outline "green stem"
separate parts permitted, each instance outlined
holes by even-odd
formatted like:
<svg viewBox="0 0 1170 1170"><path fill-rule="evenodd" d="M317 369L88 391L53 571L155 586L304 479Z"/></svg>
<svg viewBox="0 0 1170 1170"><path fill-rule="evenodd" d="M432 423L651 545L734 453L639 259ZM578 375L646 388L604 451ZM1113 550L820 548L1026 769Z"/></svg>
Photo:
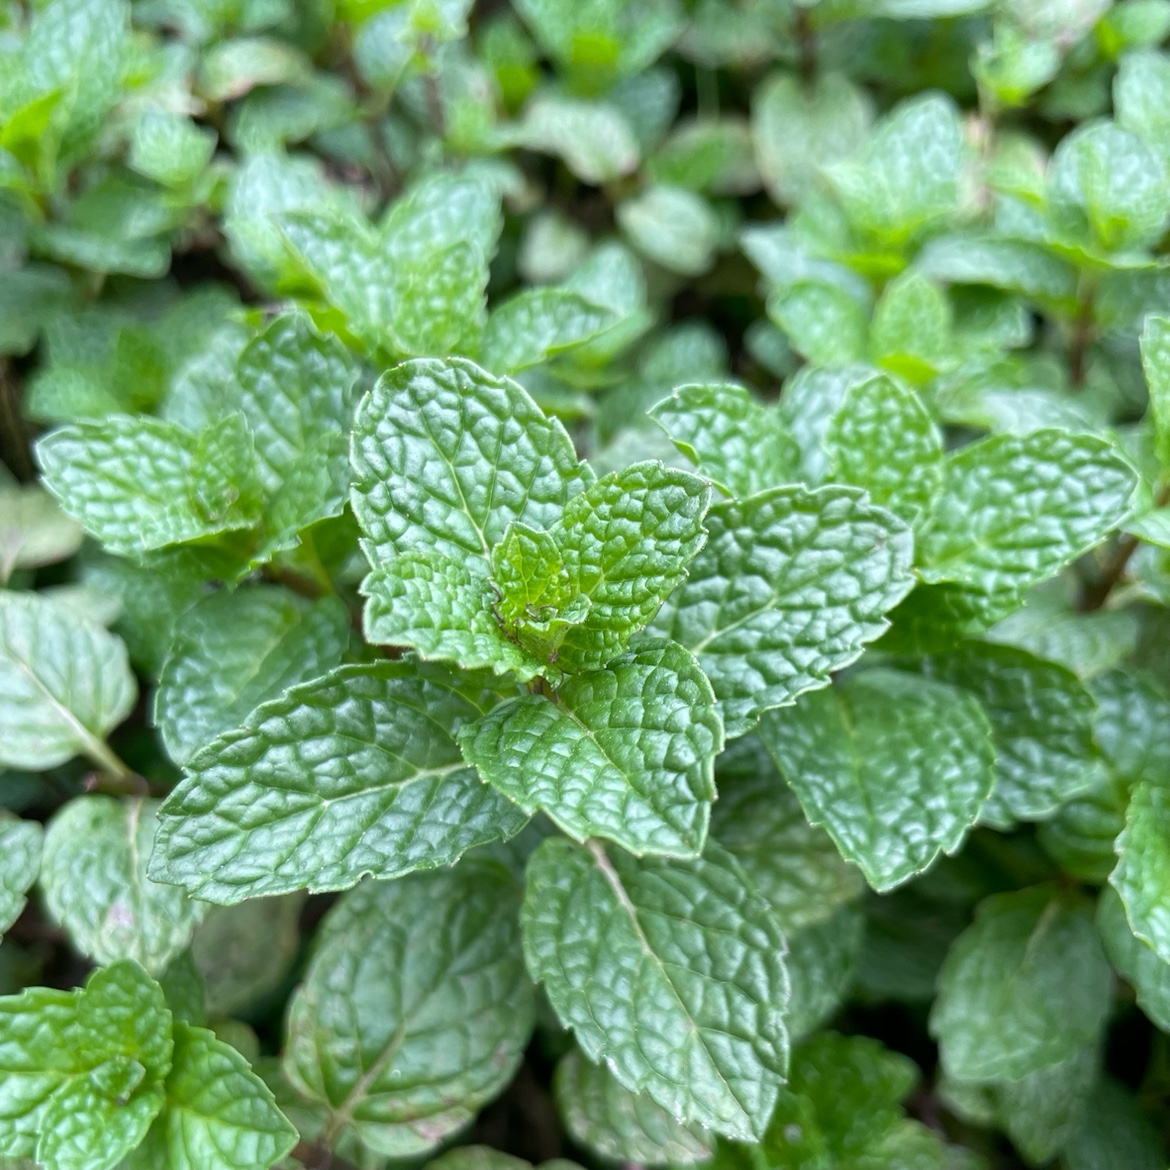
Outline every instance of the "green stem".
<svg viewBox="0 0 1170 1170"><path fill-rule="evenodd" d="M90 778L86 785L87 790L115 796L150 796L150 788L145 778L132 769L104 742L95 738L86 745L85 753L100 771Z"/></svg>

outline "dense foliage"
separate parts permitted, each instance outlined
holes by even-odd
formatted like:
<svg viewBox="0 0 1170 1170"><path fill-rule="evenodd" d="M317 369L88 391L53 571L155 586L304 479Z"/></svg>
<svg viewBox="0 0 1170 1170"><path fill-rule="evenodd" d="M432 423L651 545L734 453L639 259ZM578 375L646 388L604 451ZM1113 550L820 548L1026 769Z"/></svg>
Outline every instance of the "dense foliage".
<svg viewBox="0 0 1170 1170"><path fill-rule="evenodd" d="M1166 1170L1170 1132L1170 60L1170 0L705 0L454 0L0 0L0 593L0 1166L7 1170L525 1169L532 1162L754 1170Z"/></svg>

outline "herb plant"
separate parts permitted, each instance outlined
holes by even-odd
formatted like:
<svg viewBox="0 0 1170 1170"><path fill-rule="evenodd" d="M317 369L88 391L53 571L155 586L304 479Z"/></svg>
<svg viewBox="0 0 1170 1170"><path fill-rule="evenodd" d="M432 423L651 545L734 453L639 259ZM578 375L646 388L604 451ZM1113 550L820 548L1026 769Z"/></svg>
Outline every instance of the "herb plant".
<svg viewBox="0 0 1170 1170"><path fill-rule="evenodd" d="M1169 0L511 0L4 0L0 6L0 1170L502 1170L685 1166L725 1170L1164 1170L1170 1157L1170 166Z"/></svg>

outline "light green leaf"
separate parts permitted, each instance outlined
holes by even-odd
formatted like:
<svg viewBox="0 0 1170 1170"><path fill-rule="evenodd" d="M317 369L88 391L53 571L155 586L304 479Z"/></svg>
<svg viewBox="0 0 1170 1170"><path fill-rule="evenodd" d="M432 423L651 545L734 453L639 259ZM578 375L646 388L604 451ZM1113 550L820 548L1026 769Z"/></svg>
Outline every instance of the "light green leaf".
<svg viewBox="0 0 1170 1170"><path fill-rule="evenodd" d="M885 892L926 869L941 854L958 850L992 788L994 755L988 722L974 697L944 684L882 668L851 675L830 689L803 696L794 707L770 712L760 723L760 735L814 825L826 827L844 857L859 865L873 888Z"/></svg>
<svg viewBox="0 0 1170 1170"><path fill-rule="evenodd" d="M0 1157L35 1159L49 1170L111 1170L139 1139L163 1100L158 1087L170 1069L172 1056L171 1019L160 987L133 962L120 962L92 973L84 989L68 992L36 987L0 1000ZM112 1126L111 1114L120 1098L125 1102L128 1126ZM79 1149L82 1158L90 1149L101 1156L89 1162L76 1160Z"/></svg>
<svg viewBox="0 0 1170 1170"><path fill-rule="evenodd" d="M924 276L937 281L989 286L1033 298L1041 302L1063 306L1075 304L1077 272L1073 266L1044 245L1035 242L980 234L953 234L939 237L929 242L915 259L915 266Z"/></svg>
<svg viewBox="0 0 1170 1170"><path fill-rule="evenodd" d="M998 1104L999 1122L1017 1149L1031 1166L1049 1162L1066 1146L1073 1134L1077 1121L1100 1074L1101 1058L1094 1044L1080 1050L1065 1061L1040 1069L1017 1081L1000 1082L993 1090Z"/></svg>
<svg viewBox="0 0 1170 1170"><path fill-rule="evenodd" d="M1164 54L1153 49L1140 49L1123 53L1118 63L1118 70L1113 83L1114 110L1117 123L1123 128L1141 137L1165 159L1170 158L1170 62Z"/></svg>
<svg viewBox="0 0 1170 1170"><path fill-rule="evenodd" d="M930 657L923 663L926 674L974 694L990 721L995 752L995 786L981 814L981 822L1005 828L1017 820L1044 820L1053 815L1068 799L1094 786L1101 774L1101 763L1092 737L1096 701L1082 682L1067 668L1039 659L1025 650L978 641L964 641L949 653Z"/></svg>
<svg viewBox="0 0 1170 1170"><path fill-rule="evenodd" d="M506 701L458 732L465 757L478 768L482 776L528 814L540 809L578 842L601 835L634 852L696 857L702 850L714 789L712 764L724 741L711 687L692 656L677 644L642 638L606 669L567 677L552 698L534 694Z"/></svg>
<svg viewBox="0 0 1170 1170"><path fill-rule="evenodd" d="M710 845L706 857L694 861L638 860L593 840L583 847L555 837L544 842L529 861L523 920L525 954L532 977L541 982L561 1022L572 1028L586 1057L608 1068L629 1091L645 1093L674 1117L746 1140L753 1140L765 1126L786 1070L788 1045L782 1017L788 994L780 926L730 856Z"/></svg>
<svg viewBox="0 0 1170 1170"><path fill-rule="evenodd" d="M519 888L505 867L468 861L455 870L363 885L341 900L322 925L313 959L289 1009L283 1069L301 1094L329 1110L326 1141L352 1132L373 1152L390 1157L409 1157L424 1153L473 1120L475 1113L513 1078L533 1025L533 992L522 961L518 920Z"/></svg>
<svg viewBox="0 0 1170 1170"><path fill-rule="evenodd" d="M870 329L869 343L872 361L915 385L923 385L931 381L947 364L953 353L952 311L946 294L919 272L910 269L889 283L876 303Z"/></svg>
<svg viewBox="0 0 1170 1170"><path fill-rule="evenodd" d="M131 138L129 164L135 171L166 186L181 188L195 181L210 162L216 146L216 135L212 129L198 125L185 115L159 109L147 109L135 126Z"/></svg>
<svg viewBox="0 0 1170 1170"><path fill-rule="evenodd" d="M1109 879L1123 901L1130 926L1136 936L1151 947L1164 962L1170 962L1170 880L1170 792L1165 786L1165 776L1155 781L1143 781L1134 788L1126 815L1125 826L1115 843L1119 860Z"/></svg>
<svg viewBox="0 0 1170 1170"><path fill-rule="evenodd" d="M336 596L310 602L278 586L260 585L206 596L180 616L175 625L170 652L163 666L154 702L154 719L170 756L177 764L185 764L194 752L222 733L243 724L249 714L260 704L279 697L289 687L326 673L339 663L349 640L349 613Z"/></svg>
<svg viewBox="0 0 1170 1170"><path fill-rule="evenodd" d="M865 645L887 629L886 613L911 589L912 538L908 529L890 513L874 506L857 489L781 487L713 507L707 516L708 542L691 564L687 582L671 596L650 627L652 632L678 641L695 653L714 688L730 738L745 733L765 710L792 702L801 692L827 684L830 674L856 660Z"/></svg>
<svg viewBox="0 0 1170 1170"><path fill-rule="evenodd" d="M176 956L187 947L206 906L190 900L181 887L159 884L147 878L147 866L156 836L158 802L140 799L122 800L96 794L74 798L55 814L46 829L40 885L51 916L64 926L77 950L102 965L132 958L150 973L159 976Z"/></svg>
<svg viewBox="0 0 1170 1170"><path fill-rule="evenodd" d="M42 830L39 823L0 813L0 935L10 928L21 914L26 903L25 895L36 879L40 869L42 846Z"/></svg>
<svg viewBox="0 0 1170 1170"><path fill-rule="evenodd" d="M461 243L472 245L486 260L494 252L502 225L499 191L491 184L471 173L455 174L440 170L419 179L390 204L381 225L381 232L389 258L396 264L409 266Z"/></svg>
<svg viewBox="0 0 1170 1170"><path fill-rule="evenodd" d="M570 288L529 288L518 293L493 310L488 320L479 357L485 368L504 373L513 373L541 363L551 356L570 350L595 337L617 322L617 314L603 305L596 304Z"/></svg>
<svg viewBox="0 0 1170 1170"><path fill-rule="evenodd" d="M1111 1005L1111 972L1091 917L1062 892L1042 886L991 896L978 905L975 922L955 941L939 976L939 993L930 1017L930 1030L939 1042L941 1060L946 1073L961 1080L982 1081L1020 1078L1073 1057L1079 1050L1097 1041Z"/></svg>
<svg viewBox="0 0 1170 1170"><path fill-rule="evenodd" d="M823 440L834 479L865 489L874 503L885 507L911 525L927 512L942 483L942 438L918 395L884 375L849 386Z"/></svg>
<svg viewBox="0 0 1170 1170"><path fill-rule="evenodd" d="M296 1131L276 1106L271 1092L237 1051L206 1029L175 1021L173 1064L164 1084L165 1102L143 1144L125 1161L124 1170L240 1170L266 1170L288 1154L299 1138Z"/></svg>
<svg viewBox="0 0 1170 1170"><path fill-rule="evenodd" d="M588 101L546 93L538 95L526 107L522 120L508 135L511 141L528 149L558 155L573 174L584 182L596 185L633 173L640 161L640 150L632 128L620 109L610 102Z"/></svg>
<svg viewBox="0 0 1170 1170"><path fill-rule="evenodd" d="M473 352L479 348L484 333L488 276L488 257L470 243L458 242L419 257L401 258L395 264L394 304L390 324L394 347L405 354L423 356ZM487 364L502 371L507 367Z"/></svg>
<svg viewBox="0 0 1170 1170"><path fill-rule="evenodd" d="M593 481L592 471L578 461L569 437L559 422L547 419L525 391L508 379L496 379L467 360L419 360L405 363L386 373L358 408L351 454L356 478L352 499L354 511L365 534L364 549L375 567L395 553L431 549L469 565L489 560L490 552L513 520L546 529L559 517L567 501Z"/></svg>
<svg viewBox="0 0 1170 1170"><path fill-rule="evenodd" d="M862 145L872 119L872 103L865 91L839 72L821 73L809 82L787 74L773 74L755 91L752 101L752 129L758 165L770 196L782 206L797 203L818 185L822 167L846 159Z"/></svg>
<svg viewBox="0 0 1170 1170"><path fill-rule="evenodd" d="M259 520L260 500L240 478L240 467L219 462L220 458L239 458L240 416L229 416L199 437L171 423L144 416L112 415L99 422L75 423L52 432L38 443L37 452L47 488L60 500L62 508L110 551L120 555L137 554L253 526Z"/></svg>
<svg viewBox="0 0 1170 1170"><path fill-rule="evenodd" d="M71 556L80 546L83 534L80 524L63 514L55 500L39 487L0 484L0 585L6 582L15 569L31 569L54 564Z"/></svg>
<svg viewBox="0 0 1170 1170"><path fill-rule="evenodd" d="M0 592L0 766L36 769L48 769L84 753L100 766L118 769L104 744L105 736L129 714L138 693L122 641L95 624L73 616L67 609L29 593Z"/></svg>
<svg viewBox="0 0 1170 1170"><path fill-rule="evenodd" d="M718 799L712 809L711 835L735 857L755 887L771 907L787 934L799 933L804 927L830 920L838 908L858 898L866 888L861 872L842 858L831 838L822 830L809 824L794 792L776 770L776 766L758 739L750 737L739 740L717 761Z"/></svg>
<svg viewBox="0 0 1170 1170"><path fill-rule="evenodd" d="M791 987L787 1024L792 1040L798 1040L815 1032L833 1017L844 1001L857 975L865 933L865 917L858 905L839 906L829 917L787 934L788 950L786 961Z"/></svg>
<svg viewBox="0 0 1170 1170"><path fill-rule="evenodd" d="M775 410L765 407L744 387L729 382L682 385L648 412L670 437L673 443L703 474L709 476L726 495L742 497L798 479L799 452L795 442Z"/></svg>
<svg viewBox="0 0 1170 1170"><path fill-rule="evenodd" d="M919 545L920 575L928 582L953 581L984 594L1022 590L1051 576L1057 569L1094 546L1126 517L1136 477L1109 442L1099 437L1045 429L1020 436L1000 434L963 447L946 459L944 491L938 498Z"/></svg>
<svg viewBox="0 0 1170 1170"><path fill-rule="evenodd" d="M647 1096L627 1090L604 1065L590 1063L576 1048L560 1059L555 1072L553 1084L558 1109L566 1129L573 1140L601 1157L616 1161L655 1165L681 1166L705 1161L712 1155L710 1137L698 1126L680 1123Z"/></svg>
<svg viewBox="0 0 1170 1170"><path fill-rule="evenodd" d="M452 864L471 846L517 833L525 819L466 766L453 737L461 726L484 713L467 697L409 664L343 667L255 710L246 727L220 737L190 761L187 775L163 805L159 837L149 871L156 880L183 884L198 898L223 904L299 889L345 889L370 872L385 880L418 869Z"/></svg>
<svg viewBox="0 0 1170 1170"><path fill-rule="evenodd" d="M654 462L643 462L605 476L569 500L549 532L560 549L573 591L589 600L589 611L566 631L559 648L559 665L568 671L599 669L626 648L632 634L650 622L662 603L684 581L688 568L707 540L703 523L712 497L708 484L695 475Z"/></svg>
<svg viewBox="0 0 1170 1170"><path fill-rule="evenodd" d="M1098 901L1096 921L1108 958L1120 976L1133 987L1138 1005L1150 1020L1164 1032L1170 1032L1170 966L1144 941L1136 937L1130 927L1121 898L1111 886L1102 888Z"/></svg>
<svg viewBox="0 0 1170 1170"><path fill-rule="evenodd" d="M617 221L634 247L649 259L671 272L694 277L706 272L712 265L720 238L720 221L711 206L699 195L685 188L656 183L616 206Z"/></svg>
<svg viewBox="0 0 1170 1170"><path fill-rule="evenodd" d="M778 288L768 299L767 314L786 334L793 348L813 366L842 366L861 359L866 355L868 327L866 307L847 289L824 280L801 278L786 286Z"/></svg>
<svg viewBox="0 0 1170 1170"><path fill-rule="evenodd" d="M1149 415L1153 423L1155 453L1164 471L1170 471L1170 318L1148 315L1141 336L1141 348L1142 366L1149 392Z"/></svg>

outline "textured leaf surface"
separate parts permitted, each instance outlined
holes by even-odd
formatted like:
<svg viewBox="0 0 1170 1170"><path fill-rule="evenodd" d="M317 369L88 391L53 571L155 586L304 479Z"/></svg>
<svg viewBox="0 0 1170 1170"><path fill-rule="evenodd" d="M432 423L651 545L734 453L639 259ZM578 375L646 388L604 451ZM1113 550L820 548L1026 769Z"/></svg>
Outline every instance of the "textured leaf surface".
<svg viewBox="0 0 1170 1170"><path fill-rule="evenodd" d="M856 979L866 926L864 914L857 905L842 905L827 918L787 933L788 951L786 962L791 988L787 1024L791 1038L795 1041L810 1035L829 1021L841 1006Z"/></svg>
<svg viewBox="0 0 1170 1170"><path fill-rule="evenodd" d="M647 461L605 476L569 501L560 520L551 529L575 592L589 599L588 613L566 631L559 649L559 664L566 670L600 669L627 646L631 635L650 621L664 600L683 582L688 566L706 541L703 523L710 501L710 487L695 475Z"/></svg>
<svg viewBox="0 0 1170 1170"><path fill-rule="evenodd" d="M503 702L459 732L465 756L491 784L529 814L540 808L579 842L594 836L607 837L633 852L691 856L701 853L714 794L713 760L722 747L722 729L711 688L692 655L676 644L644 638L606 669L566 678L553 699L538 694Z"/></svg>
<svg viewBox="0 0 1170 1170"><path fill-rule="evenodd" d="M208 1030L175 1021L173 1063L164 1085L165 1103L143 1143L127 1161L124 1170L155 1170L164 1166L171 1170L267 1170L289 1152L297 1140L297 1132L276 1107L272 1094L239 1053Z"/></svg>
<svg viewBox="0 0 1170 1170"><path fill-rule="evenodd" d="M0 482L0 585L7 581L13 570L23 568L34 568L59 562L73 554L81 544L83 534L80 525L73 519L63 514L55 500L39 487L8 486Z"/></svg>
<svg viewBox="0 0 1170 1170"><path fill-rule="evenodd" d="M252 526L259 518L259 497L249 490L230 457L240 455L224 445L239 434L226 425L197 436L169 422L144 416L112 415L99 422L78 423L52 431L36 447L46 485L61 502L62 507L109 550L120 555L133 555Z"/></svg>
<svg viewBox="0 0 1170 1170"><path fill-rule="evenodd" d="M1105 439L1053 430L1038 430L1022 436L999 434L963 448L945 461L946 484L920 542L919 558L926 581L954 581L988 594L1024 588L1045 579L1066 563L1095 545L1124 519L1135 482L1134 474Z"/></svg>
<svg viewBox="0 0 1170 1170"><path fill-rule="evenodd" d="M1043 820L1053 815L1069 798L1093 786L1100 776L1101 763L1092 735L1096 703L1091 693L1070 670L1045 661L1022 649L969 640L958 645L951 653L927 658L924 669L931 676L975 694L990 722L995 750L995 787L980 816L982 822L1006 828L1015 820Z"/></svg>
<svg viewBox="0 0 1170 1170"><path fill-rule="evenodd" d="M892 514L874 506L857 489L784 487L713 507L707 516L708 543L691 564L687 581L668 601L651 626L652 631L680 642L696 654L717 695L729 737L745 733L764 710L792 702L800 693L827 683L830 673L852 662L888 626L884 616L911 588L912 535Z"/></svg>
<svg viewBox="0 0 1170 1170"><path fill-rule="evenodd" d="M156 691L154 717L171 758L181 765L218 734L236 727L261 703L278 697L291 686L323 674L338 664L349 639L349 613L335 597L311 603L278 586L258 586L206 597L181 616L175 626L174 639Z"/></svg>
<svg viewBox="0 0 1170 1170"><path fill-rule="evenodd" d="M492 377L469 361L412 360L388 372L360 404L355 425L352 459L357 480L353 492L353 508L366 536L365 551L375 566L393 553L429 549L466 562L470 556L487 558L513 519L544 529L558 518L567 500L592 482L592 473L578 462L569 437L559 422L548 419L516 383Z"/></svg>
<svg viewBox="0 0 1170 1170"><path fill-rule="evenodd" d="M779 924L730 857L716 848L697 861L636 860L593 841L584 847L554 838L543 843L529 863L523 920L525 953L531 974L542 984L561 1022L572 1028L586 1057L606 1065L625 1088L646 1094L674 1116L731 1136L754 1139L766 1124L787 1064L787 1040L782 1018L788 992Z"/></svg>
<svg viewBox="0 0 1170 1170"><path fill-rule="evenodd" d="M102 965L131 958L152 974L159 975L189 943L206 906L189 899L181 887L155 883L146 872L157 829L157 802L137 799L123 801L110 797L89 794L70 801L51 819L45 836L41 883L47 909L67 930L77 950Z"/></svg>
<svg viewBox="0 0 1170 1170"><path fill-rule="evenodd" d="M629 1092L604 1065L592 1064L575 1048L559 1061L554 1078L554 1090L559 1111L568 1132L575 1141L598 1155L612 1160L650 1165L686 1165L707 1160L711 1155L710 1138L700 1127L683 1125L647 1096Z"/></svg>
<svg viewBox="0 0 1170 1170"><path fill-rule="evenodd" d="M1154 426L1154 442L1155 452L1163 468L1170 468L1170 319L1150 315L1146 319L1141 338L1141 353L1143 370L1149 393L1149 410Z"/></svg>
<svg viewBox="0 0 1170 1170"><path fill-rule="evenodd" d="M775 410L765 407L745 388L731 383L706 383L681 386L649 412L680 450L705 475L709 476L727 495L742 497L798 479L799 449Z"/></svg>
<svg viewBox="0 0 1170 1170"><path fill-rule="evenodd" d="M468 862L456 870L412 877L394 883L367 883L343 898L324 922L315 955L290 1007L283 1067L302 1094L328 1108L327 1140L352 1130L371 1150L397 1158L423 1153L472 1120L476 1111L511 1080L533 1025L533 997L521 954L518 919L519 889L504 868Z"/></svg>
<svg viewBox="0 0 1170 1170"><path fill-rule="evenodd" d="M994 755L988 721L973 697L947 685L881 668L851 676L831 689L803 696L794 707L769 713L761 722L760 734L813 824L825 826L844 856L859 865L874 888L885 892L923 870L941 854L958 850L992 788Z"/></svg>
<svg viewBox="0 0 1170 1170"><path fill-rule="evenodd" d="M137 690L122 641L99 627L36 595L0 591L0 765L37 769L51 768L82 752L100 763L108 760L103 738L132 710Z"/></svg>
<svg viewBox="0 0 1170 1170"><path fill-rule="evenodd" d="M865 489L874 503L885 507L908 523L913 523L928 509L942 482L942 438L918 396L887 377L879 377L850 386L827 431L825 443L834 479Z"/></svg>
<svg viewBox="0 0 1170 1170"><path fill-rule="evenodd" d="M1163 1031L1170 1031L1170 963L1165 962L1147 943L1135 936L1126 917L1125 908L1118 894L1112 887L1106 886L1099 896L1096 921L1108 958L1120 976L1133 987L1138 1004L1150 1020Z"/></svg>
<svg viewBox="0 0 1170 1170"><path fill-rule="evenodd" d="M37 878L41 863L42 837L41 826L36 822L0 814L0 936L16 921L25 905L25 894Z"/></svg>
<svg viewBox="0 0 1170 1170"><path fill-rule="evenodd" d="M595 304L579 293L567 288L537 288L524 290L503 303L489 316L479 357L485 368L506 373L513 373L538 364L551 356L584 343L615 323L618 316L606 306Z"/></svg>
<svg viewBox="0 0 1170 1170"><path fill-rule="evenodd" d="M1145 781L1134 788L1126 815L1125 826L1115 843L1119 859L1109 881L1121 896L1131 928L1136 936L1148 944L1163 961L1170 962L1170 823L1170 790L1161 783Z"/></svg>
<svg viewBox="0 0 1170 1170"><path fill-rule="evenodd" d="M939 975L939 994L931 1014L930 1028L939 1043L942 1063L948 1075L967 1080L1017 1079L1072 1057L1078 1050L1096 1041L1110 1007L1111 971L1091 917L1050 887L1035 887L987 898L977 907L975 923L956 940Z"/></svg>
<svg viewBox="0 0 1170 1170"><path fill-rule="evenodd" d="M465 764L454 739L459 727L483 714L473 702L405 663L341 668L257 709L248 726L220 737L190 761L189 773L165 803L151 874L158 880L179 883L200 899L224 903L303 888L318 890L347 888L368 872L387 879L416 869L450 864L471 846L517 832L525 819Z"/></svg>

